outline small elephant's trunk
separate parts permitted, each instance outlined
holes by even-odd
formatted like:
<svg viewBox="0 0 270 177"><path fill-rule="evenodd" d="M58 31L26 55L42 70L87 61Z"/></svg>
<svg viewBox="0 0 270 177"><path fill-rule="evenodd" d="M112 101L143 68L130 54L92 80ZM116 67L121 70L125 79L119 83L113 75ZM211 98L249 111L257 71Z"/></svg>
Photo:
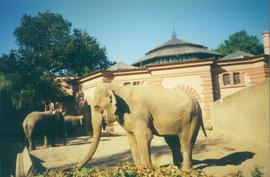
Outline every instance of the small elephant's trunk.
<svg viewBox="0 0 270 177"><path fill-rule="evenodd" d="M96 118L92 119L93 128L93 132L94 134L92 140L93 138L93 141L90 149L86 156L86 157L76 166L80 168L81 167L87 164L87 163L92 157L96 151L100 140L101 135L102 119L100 118L94 117Z"/></svg>

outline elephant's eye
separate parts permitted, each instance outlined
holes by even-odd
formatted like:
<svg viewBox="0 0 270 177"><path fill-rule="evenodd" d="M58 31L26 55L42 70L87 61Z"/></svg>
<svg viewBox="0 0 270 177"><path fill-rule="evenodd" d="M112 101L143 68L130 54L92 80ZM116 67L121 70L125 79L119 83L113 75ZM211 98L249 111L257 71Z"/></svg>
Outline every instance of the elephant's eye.
<svg viewBox="0 0 270 177"><path fill-rule="evenodd" d="M99 105L95 105L94 108L98 111L100 111L101 107Z"/></svg>

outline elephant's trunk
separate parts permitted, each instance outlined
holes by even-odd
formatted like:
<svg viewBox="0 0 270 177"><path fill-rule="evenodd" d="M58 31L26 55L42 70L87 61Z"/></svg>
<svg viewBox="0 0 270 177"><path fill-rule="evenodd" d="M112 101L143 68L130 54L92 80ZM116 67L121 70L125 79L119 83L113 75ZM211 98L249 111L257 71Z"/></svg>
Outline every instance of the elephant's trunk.
<svg viewBox="0 0 270 177"><path fill-rule="evenodd" d="M77 165L77 167L81 167L87 164L87 163L92 157L96 151L100 140L101 134L101 129L103 120L99 117L95 116L92 120L93 130L93 139L92 137L93 141L91 147L85 158Z"/></svg>

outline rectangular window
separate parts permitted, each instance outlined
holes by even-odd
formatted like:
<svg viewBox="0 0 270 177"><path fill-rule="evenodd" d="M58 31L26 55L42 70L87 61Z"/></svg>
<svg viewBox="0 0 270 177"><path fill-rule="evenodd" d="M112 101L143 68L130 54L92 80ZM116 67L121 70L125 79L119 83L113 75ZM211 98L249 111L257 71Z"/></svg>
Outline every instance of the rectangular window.
<svg viewBox="0 0 270 177"><path fill-rule="evenodd" d="M230 74L223 74L223 84L226 85L230 85Z"/></svg>
<svg viewBox="0 0 270 177"><path fill-rule="evenodd" d="M139 81L135 81L134 80L133 85L139 85L141 83Z"/></svg>
<svg viewBox="0 0 270 177"><path fill-rule="evenodd" d="M233 79L235 85L236 83L236 85L241 83L240 77L240 73L238 71L237 73L233 73Z"/></svg>
<svg viewBox="0 0 270 177"><path fill-rule="evenodd" d="M124 86L129 86L130 84L130 82L126 82L125 81Z"/></svg>

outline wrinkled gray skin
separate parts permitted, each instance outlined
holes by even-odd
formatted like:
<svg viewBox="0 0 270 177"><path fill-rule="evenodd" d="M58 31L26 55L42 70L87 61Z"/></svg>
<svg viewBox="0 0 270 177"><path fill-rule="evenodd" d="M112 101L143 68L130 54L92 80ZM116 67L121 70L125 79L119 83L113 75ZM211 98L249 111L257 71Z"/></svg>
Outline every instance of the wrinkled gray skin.
<svg viewBox="0 0 270 177"><path fill-rule="evenodd" d="M66 131L69 136L72 132L73 131L79 128L83 129L85 132L83 123L84 117L85 116L79 115L80 116L69 115L65 115L64 118Z"/></svg>
<svg viewBox="0 0 270 177"><path fill-rule="evenodd" d="M57 111L47 111L45 112L32 112L28 114L23 122L23 128L24 132L29 144L29 150L34 150L35 146L33 138L33 133L37 134L41 134L44 138L44 147L48 147L48 144L52 145L50 146L55 146L55 136L58 135L62 137L64 141L64 146L65 144L65 133L64 118L61 112Z"/></svg>
<svg viewBox="0 0 270 177"><path fill-rule="evenodd" d="M202 120L202 113L199 104L187 94L181 91L173 91L161 87L147 86L130 86L118 87L109 84L98 86L94 95L94 100L89 100L91 107L93 131L93 142L89 151L85 158L78 164L78 168L84 166L93 156L99 144L101 133L101 129L107 125L116 121L126 130L134 162L137 167L141 165L147 167L152 165L150 151L150 145L153 135L163 136L168 144L172 151L173 159L175 165L179 165L183 159L182 169L190 169L192 166L192 149L197 137L200 126L203 130L205 135L206 136Z"/></svg>

